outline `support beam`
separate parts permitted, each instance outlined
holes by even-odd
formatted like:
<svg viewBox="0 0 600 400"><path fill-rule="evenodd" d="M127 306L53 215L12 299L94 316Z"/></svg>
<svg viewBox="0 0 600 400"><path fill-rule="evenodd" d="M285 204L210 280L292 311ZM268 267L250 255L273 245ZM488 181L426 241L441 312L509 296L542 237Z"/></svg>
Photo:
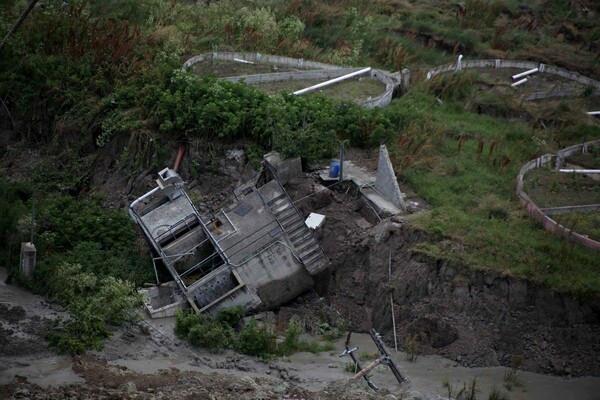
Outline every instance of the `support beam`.
<svg viewBox="0 0 600 400"><path fill-rule="evenodd" d="M291 94L295 95L299 95L310 92L323 87L348 79L364 74L371 71L371 67L368 67L330 80L296 91Z"/></svg>
<svg viewBox="0 0 600 400"><path fill-rule="evenodd" d="M249 61L245 60L236 58L232 59L236 62L248 64L250 64L254 65L256 63Z"/></svg>
<svg viewBox="0 0 600 400"><path fill-rule="evenodd" d="M600 169L559 169L559 172L567 173L571 173L590 174L600 174Z"/></svg>
<svg viewBox="0 0 600 400"><path fill-rule="evenodd" d="M528 81L528 80L529 79L526 78L522 79L512 84L511 83L511 87L515 87L520 85Z"/></svg>
<svg viewBox="0 0 600 400"><path fill-rule="evenodd" d="M512 76L513 81L514 80L522 78L537 72L539 71L539 68L533 68L533 69L517 74Z"/></svg>

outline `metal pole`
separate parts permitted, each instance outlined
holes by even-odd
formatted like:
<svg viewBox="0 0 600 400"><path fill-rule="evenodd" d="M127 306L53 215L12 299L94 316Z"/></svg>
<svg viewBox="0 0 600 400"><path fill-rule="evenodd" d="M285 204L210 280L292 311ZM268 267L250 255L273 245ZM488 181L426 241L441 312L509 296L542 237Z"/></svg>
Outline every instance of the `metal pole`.
<svg viewBox="0 0 600 400"><path fill-rule="evenodd" d="M342 143L340 147L340 159L339 176L339 180L340 182L343 181L343 172L344 154L344 143Z"/></svg>
<svg viewBox="0 0 600 400"><path fill-rule="evenodd" d="M160 283L158 275L156 265L156 261L155 263L156 259L154 257L153 259L153 265L156 279L157 285L160 285Z"/></svg>
<svg viewBox="0 0 600 400"><path fill-rule="evenodd" d="M397 337L396 326L394 309L393 296L393 290L391 290L390 293L390 298L391 310L393 326L394 340L395 349L396 353L398 351L397 342ZM389 269L389 278L390 290L391 288L391 247L389 250L389 263L388 261Z"/></svg>
<svg viewBox="0 0 600 400"><path fill-rule="evenodd" d="M33 243L34 237L35 217L35 192L33 192L32 199L32 209L31 224L30 239L30 243L34 244Z"/></svg>
<svg viewBox="0 0 600 400"><path fill-rule="evenodd" d="M371 66L363 69L329 80L309 87L296 91L291 94L298 95L306 93L341 81L357 76L365 74L371 70Z"/></svg>
<svg viewBox="0 0 600 400"><path fill-rule="evenodd" d="M517 74L512 76L512 79L515 80L530 75L539 71L539 68L533 68L533 69Z"/></svg>

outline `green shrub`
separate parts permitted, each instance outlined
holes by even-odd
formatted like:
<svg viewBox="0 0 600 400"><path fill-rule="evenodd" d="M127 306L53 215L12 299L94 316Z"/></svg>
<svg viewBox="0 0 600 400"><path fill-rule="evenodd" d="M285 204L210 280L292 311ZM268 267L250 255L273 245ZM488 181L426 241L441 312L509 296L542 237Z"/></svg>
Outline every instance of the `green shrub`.
<svg viewBox="0 0 600 400"><path fill-rule="evenodd" d="M218 315L217 319L221 322L226 324L233 328L237 326L245 315L245 308L242 306L238 306L234 307L225 307L220 309Z"/></svg>
<svg viewBox="0 0 600 400"><path fill-rule="evenodd" d="M278 347L278 353L282 355L289 355L298 349L299 343L299 339L302 332L302 328L299 322L295 320L289 322L286 332L284 340Z"/></svg>
<svg viewBox="0 0 600 400"><path fill-rule="evenodd" d="M176 315L176 322L174 330L177 336L183 339L187 339L190 329L198 324L199 324L199 314L193 311L189 311L187 312L179 310Z"/></svg>
<svg viewBox="0 0 600 400"><path fill-rule="evenodd" d="M276 350L276 338L273 332L265 325L259 326L257 321L252 318L242 330L239 335L234 347L236 351L244 354L266 358L275 354Z"/></svg>
<svg viewBox="0 0 600 400"><path fill-rule="evenodd" d="M106 325L120 325L127 321L133 321L137 319L136 309L140 307L142 303L141 295L128 283L109 276L100 277L84 271L80 265L64 263L55 267L52 274L47 276L48 282L46 286L48 295L62 305L71 315L69 319L58 324L48 335L48 342L62 352L79 353L89 348L100 349L102 345L102 340L110 335Z"/></svg>
<svg viewBox="0 0 600 400"><path fill-rule="evenodd" d="M20 227L19 221L30 221L31 205L30 206L31 191L27 185L17 182L9 182L0 177L0 263L7 266L18 265L20 250L20 244L24 239L29 237L29 233L23 230L29 231L30 223L26 226Z"/></svg>
<svg viewBox="0 0 600 400"><path fill-rule="evenodd" d="M187 338L192 345L209 349L212 352L218 352L231 346L234 338L234 334L233 330L229 325L221 323L217 320L210 316L205 314L200 314L198 320L198 324L191 327L187 335Z"/></svg>

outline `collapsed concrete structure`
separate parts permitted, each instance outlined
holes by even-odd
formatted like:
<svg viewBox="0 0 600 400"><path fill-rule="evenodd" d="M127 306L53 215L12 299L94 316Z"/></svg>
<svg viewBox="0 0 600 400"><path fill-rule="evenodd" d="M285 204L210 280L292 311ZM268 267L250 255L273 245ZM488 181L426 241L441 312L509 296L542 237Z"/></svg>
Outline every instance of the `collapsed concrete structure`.
<svg viewBox="0 0 600 400"><path fill-rule="evenodd" d="M329 261L320 245L284 189L275 169L268 161L264 161L262 171L249 181L234 190L235 203L213 215L200 214L186 192L181 177L173 170L167 168L161 171L157 180L157 187L136 200L129 206L129 215L140 227L153 250L169 271L183 296L196 311L216 314L220 308L242 305L247 311L272 308L291 300L313 285L312 277L327 268ZM174 290L153 290L148 310L154 316L172 315L179 296Z"/></svg>

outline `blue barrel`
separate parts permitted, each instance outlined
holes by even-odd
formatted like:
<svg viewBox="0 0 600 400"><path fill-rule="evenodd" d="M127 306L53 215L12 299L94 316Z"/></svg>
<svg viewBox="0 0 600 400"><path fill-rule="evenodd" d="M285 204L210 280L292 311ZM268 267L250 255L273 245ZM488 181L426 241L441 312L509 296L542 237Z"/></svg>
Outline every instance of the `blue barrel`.
<svg viewBox="0 0 600 400"><path fill-rule="evenodd" d="M340 167L339 162L332 162L330 165L329 176L332 178L337 178L339 174L339 171Z"/></svg>

